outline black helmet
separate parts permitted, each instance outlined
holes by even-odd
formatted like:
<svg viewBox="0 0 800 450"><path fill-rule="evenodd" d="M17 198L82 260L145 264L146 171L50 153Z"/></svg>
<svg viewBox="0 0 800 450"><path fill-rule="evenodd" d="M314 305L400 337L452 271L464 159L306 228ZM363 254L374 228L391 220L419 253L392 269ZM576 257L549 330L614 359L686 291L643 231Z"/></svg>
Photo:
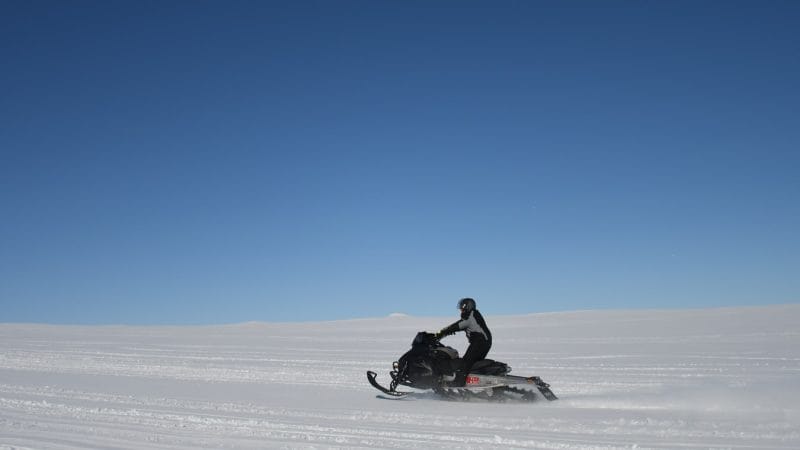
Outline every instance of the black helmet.
<svg viewBox="0 0 800 450"><path fill-rule="evenodd" d="M470 298L462 298L458 303L458 309L465 312L470 312L476 309L476 303L474 299Z"/></svg>

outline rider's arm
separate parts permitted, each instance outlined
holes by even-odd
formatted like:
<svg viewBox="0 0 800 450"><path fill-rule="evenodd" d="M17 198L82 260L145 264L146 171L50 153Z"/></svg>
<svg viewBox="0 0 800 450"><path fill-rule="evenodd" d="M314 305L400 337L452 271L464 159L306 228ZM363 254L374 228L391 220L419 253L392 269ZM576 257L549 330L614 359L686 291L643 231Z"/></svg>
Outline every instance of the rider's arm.
<svg viewBox="0 0 800 450"><path fill-rule="evenodd" d="M446 336L451 335L455 333L461 329L460 326L461 320L459 320L448 326L442 329L437 335L440 338Z"/></svg>

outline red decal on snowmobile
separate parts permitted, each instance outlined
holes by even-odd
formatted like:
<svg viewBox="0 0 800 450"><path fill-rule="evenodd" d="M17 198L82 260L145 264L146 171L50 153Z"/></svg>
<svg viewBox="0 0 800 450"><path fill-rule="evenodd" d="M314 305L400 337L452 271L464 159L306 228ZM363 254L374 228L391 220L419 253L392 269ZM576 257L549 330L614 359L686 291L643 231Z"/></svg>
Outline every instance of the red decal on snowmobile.
<svg viewBox="0 0 800 450"><path fill-rule="evenodd" d="M477 384L480 382L480 378L475 376L468 376L466 379L466 384Z"/></svg>

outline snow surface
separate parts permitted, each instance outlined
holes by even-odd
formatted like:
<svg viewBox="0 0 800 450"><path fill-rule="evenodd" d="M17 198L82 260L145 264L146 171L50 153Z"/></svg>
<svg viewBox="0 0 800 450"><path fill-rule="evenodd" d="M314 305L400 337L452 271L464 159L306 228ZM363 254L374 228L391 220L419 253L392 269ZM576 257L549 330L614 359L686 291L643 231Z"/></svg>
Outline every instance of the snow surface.
<svg viewBox="0 0 800 450"><path fill-rule="evenodd" d="M313 448L330 447L399 448L484 447L570 449L597 448L719 448L800 449L800 304L764 307L666 311L588 311L487 318L496 338L491 357L509 363L517 375L538 375L550 382L560 401L528 404L464 403L429 399L383 400L366 381L365 370L375 370L386 385L391 363L407 350L417 330L438 330L454 318L420 318L396 314L386 318L312 323L258 323L202 327L95 327L0 324L0 448L83 449ZM462 334L444 341L463 352L466 343Z"/></svg>

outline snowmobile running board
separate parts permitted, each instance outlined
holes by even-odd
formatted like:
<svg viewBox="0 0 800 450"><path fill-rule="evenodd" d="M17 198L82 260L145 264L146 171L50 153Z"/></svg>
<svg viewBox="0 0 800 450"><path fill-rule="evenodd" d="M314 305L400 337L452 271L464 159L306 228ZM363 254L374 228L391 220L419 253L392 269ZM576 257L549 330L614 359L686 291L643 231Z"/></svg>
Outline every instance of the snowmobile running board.
<svg viewBox="0 0 800 450"><path fill-rule="evenodd" d="M516 393L527 392L532 395L524 395L526 400L533 400L533 391L525 388L527 386L533 385L543 397L549 401L557 400L559 398L549 389L549 384L545 382L538 376L525 377L513 375L505 375L499 376L479 374L469 374L466 388L475 387L505 387L505 392ZM472 387L469 382L470 377L480 380L480 384Z"/></svg>

